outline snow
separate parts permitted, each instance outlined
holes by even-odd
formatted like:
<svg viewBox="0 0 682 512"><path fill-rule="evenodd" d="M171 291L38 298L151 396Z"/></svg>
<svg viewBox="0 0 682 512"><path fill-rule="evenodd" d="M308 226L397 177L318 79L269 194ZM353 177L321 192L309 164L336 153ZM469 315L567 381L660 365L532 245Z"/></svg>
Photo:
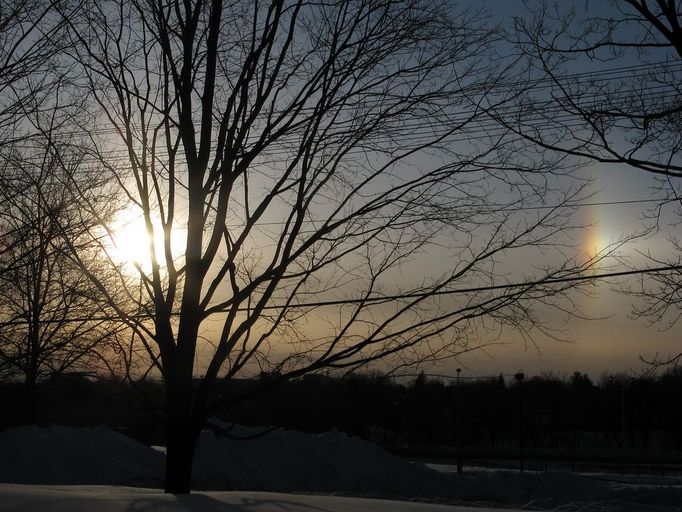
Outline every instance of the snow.
<svg viewBox="0 0 682 512"><path fill-rule="evenodd" d="M579 512L682 511L682 476L587 474L563 472L526 472L478 470L469 469L462 475L447 474L448 467L438 467L440 471L391 456L374 444L336 432L316 435L280 430L253 437L262 430L243 427L233 428L226 437L220 429L202 432L196 455L193 474L194 488L203 490L195 496L175 497L166 496L158 490L163 480L164 454L104 427L90 428L28 426L0 432L0 483L0 511L49 510L135 511L140 510L213 510L235 512L282 510L299 511L393 510L411 512L435 512L442 509L419 501L452 505L447 510L466 510L455 506L487 506ZM409 501L378 501L365 498L396 498ZM253 438L235 441L231 436ZM238 492L219 492L226 489Z"/></svg>
<svg viewBox="0 0 682 512"><path fill-rule="evenodd" d="M462 506L447 506L403 501L383 500L335 496L303 495L261 492L201 492L190 495L166 495L158 490L103 486L32 486L12 484L0 484L0 512L137 512L147 511L170 512L514 512L509 509L477 508Z"/></svg>
<svg viewBox="0 0 682 512"><path fill-rule="evenodd" d="M390 455L375 444L337 432L314 435L278 429L262 436L263 429L237 426L229 431L230 436L249 439L237 440L208 431L203 432L196 452L193 477L200 485L214 489L225 488L225 481L233 489L278 491L335 492L366 495L413 496L425 497L450 495L452 486L452 479L441 473Z"/></svg>
<svg viewBox="0 0 682 512"><path fill-rule="evenodd" d="M162 485L165 461L163 455L127 437L105 427L79 428L64 426L40 427L32 425L4 430L0 435L0 482L51 484L107 484L158 487Z"/></svg>

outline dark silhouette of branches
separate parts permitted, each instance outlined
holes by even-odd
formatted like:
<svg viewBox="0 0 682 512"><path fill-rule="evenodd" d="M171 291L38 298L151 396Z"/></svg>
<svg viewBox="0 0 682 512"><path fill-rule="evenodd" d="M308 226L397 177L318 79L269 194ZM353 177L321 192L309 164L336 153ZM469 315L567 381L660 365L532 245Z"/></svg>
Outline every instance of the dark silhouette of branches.
<svg viewBox="0 0 682 512"><path fill-rule="evenodd" d="M65 51L78 73L73 80L90 94L92 123L84 130L88 159L80 170L111 176L146 230L146 261L135 261L133 273L117 270L117 283L127 286L125 305L82 261L75 246L70 248L72 260L90 279L113 313L133 330L131 354L145 353L149 370L161 373L166 391L167 457L166 491L189 492L193 450L201 428L214 411L225 406L222 386L240 375L270 375L268 387L327 367L344 373L382 361L393 368L406 368L476 349L505 324L519 330L531 341L536 334L557 336L555 331L535 314L534 304L574 314L575 306L564 293L579 284L570 277L590 272L606 255L570 261L571 205L586 200L586 184L569 180L571 168L561 158L545 159L519 150L507 131L486 134L487 111L507 105L510 100L497 92L507 78L505 66L488 60L499 33L475 10L456 11L449 3L428 0L299 2L135 2L84 2L78 9L60 8L71 37ZM517 272L504 263L515 254L541 262ZM332 309L305 305L340 300ZM470 288L468 294L444 295L453 288ZM374 308L377 296L398 298ZM96 213L89 201L80 201L81 208ZM559 256L558 266L542 264ZM112 251L103 261L116 264ZM522 286L497 287L514 281Z"/></svg>
<svg viewBox="0 0 682 512"><path fill-rule="evenodd" d="M653 253L642 254L653 267L680 265L680 245L676 233L682 211L682 161L680 67L682 52L682 16L678 2L618 0L607 6L600 2L589 3L585 17L562 4L530 3L532 15L516 19L513 40L527 60L526 72L532 84L517 88L517 109L511 115L498 109L491 109L491 115L523 139L531 142L548 151L576 157L582 160L622 165L624 175L632 169L652 174L658 183L653 195L660 203L646 212L650 231L659 231L672 215L670 241L674 256L666 258ZM680 316L679 299L682 283L677 272L642 275L639 288L629 287L623 291L643 299L634 309L634 314L669 328L676 324ZM575 75L576 66L584 66L595 71ZM633 69L634 74L624 77L619 76L621 70ZM611 72L604 72L605 63Z"/></svg>
<svg viewBox="0 0 682 512"><path fill-rule="evenodd" d="M60 44L64 40L61 34L65 25L57 9L58 0L0 0L0 146L11 144L32 134L24 120L27 114L41 110L45 111L54 104L55 91L63 76L63 71L56 56L60 50Z"/></svg>
<svg viewBox="0 0 682 512"><path fill-rule="evenodd" d="M98 302L96 291L88 277L65 253L71 246L77 246L90 272L97 272L101 281L106 282L94 245L87 239L96 221L82 211L70 190L72 181L61 166L52 141L46 140L41 154L37 155L34 149L24 153L19 143L3 154L4 176L12 176L8 186L1 188L3 210L1 214L3 250L0 259L0 367L4 378L23 380L24 386L25 422L34 422L40 399L36 392L40 381L68 371L97 371L105 357L110 359L121 324L96 318L105 310ZM38 155L43 163L37 166L32 162ZM84 189L96 185L81 183Z"/></svg>

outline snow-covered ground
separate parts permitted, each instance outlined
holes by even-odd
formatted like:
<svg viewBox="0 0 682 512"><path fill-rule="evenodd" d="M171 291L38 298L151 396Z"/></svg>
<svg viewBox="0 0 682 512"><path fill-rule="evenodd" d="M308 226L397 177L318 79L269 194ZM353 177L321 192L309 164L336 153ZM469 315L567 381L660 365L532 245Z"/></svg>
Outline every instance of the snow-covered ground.
<svg viewBox="0 0 682 512"><path fill-rule="evenodd" d="M0 484L0 511L7 512L243 512L504 512L509 509L480 508L439 505L405 501L370 499L353 497L310 495L241 491L235 492L204 491L187 495L166 495L159 490L106 486L32 486L16 484Z"/></svg>
<svg viewBox="0 0 682 512"><path fill-rule="evenodd" d="M671 477L549 472L527 472L523 474L510 471L468 470L463 475L447 474L445 467L431 468L391 456L374 444L336 432L318 435L279 430L252 439L236 441L230 437L251 437L259 431L239 426L230 431L230 436L202 433L193 470L194 487L203 491L195 496L171 497L159 491L163 478L164 454L103 427L87 428L28 426L0 432L0 483L0 510L15 511L151 511L174 510L191 512L209 510L229 512L272 511L375 511L436 512L442 510L463 510L460 506L548 509L566 512L588 512L682 511L682 477ZM438 508L434 503L449 505L446 509Z"/></svg>

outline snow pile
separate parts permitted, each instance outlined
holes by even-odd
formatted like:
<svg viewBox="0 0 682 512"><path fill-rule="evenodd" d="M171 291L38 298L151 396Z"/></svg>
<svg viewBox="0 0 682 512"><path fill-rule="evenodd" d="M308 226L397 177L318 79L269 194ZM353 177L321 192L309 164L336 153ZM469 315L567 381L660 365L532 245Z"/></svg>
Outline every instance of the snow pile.
<svg viewBox="0 0 682 512"><path fill-rule="evenodd" d="M413 464L388 454L375 444L338 432L312 435L294 431L276 430L260 436L264 429L236 427L228 431L229 436L203 431L195 456L193 476L198 485L214 489L265 490L275 491L338 492L350 494L360 494L414 496L444 496L452 493L452 478L419 464Z"/></svg>
<svg viewBox="0 0 682 512"><path fill-rule="evenodd" d="M449 475L391 456L374 444L337 432L315 435L292 431L277 430L258 436L263 430L236 426L225 435L223 425L213 431L202 432L196 453L193 475L195 489L330 493L371 496L415 497L452 503L520 507L535 509L551 509L563 512L602 512L682 510L682 476L634 476L556 472L473 471L469 469L462 475ZM162 485L164 470L164 454L105 428L40 427L30 426L11 429L0 433L0 482L43 484L89 484L158 487Z"/></svg>
<svg viewBox="0 0 682 512"><path fill-rule="evenodd" d="M393 457L374 444L336 432L318 435L311 435L293 431L277 430L258 437L262 429L234 427L229 434L236 437L256 436L247 440L235 440L225 436L216 437L211 431L202 432L194 459L193 478L195 488L319 492L408 496L441 496L451 490L452 480L437 471ZM60 426L43 427L28 426L5 430L0 435L0 482L48 484L104 484L160 487L163 482L165 455L105 427L79 428Z"/></svg>
<svg viewBox="0 0 682 512"><path fill-rule="evenodd" d="M161 485L165 462L163 455L127 437L105 427L81 428L62 426L39 427L34 425L8 429L0 434L0 481L18 483L143 485L157 487Z"/></svg>

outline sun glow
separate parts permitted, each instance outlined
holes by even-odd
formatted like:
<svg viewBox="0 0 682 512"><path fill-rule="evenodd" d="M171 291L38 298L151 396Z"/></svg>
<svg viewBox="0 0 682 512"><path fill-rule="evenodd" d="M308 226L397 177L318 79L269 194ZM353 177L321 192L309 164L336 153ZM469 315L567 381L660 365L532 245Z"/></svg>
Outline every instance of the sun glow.
<svg viewBox="0 0 682 512"><path fill-rule="evenodd" d="M159 216L153 216L151 233L147 230L142 212L138 208L130 207L119 212L113 222L109 224L110 242L107 252L114 262L125 265L131 272L140 269L145 272L151 271L152 251L162 269L167 266L165 252L164 235ZM170 247L172 256L176 261L182 253L186 240L186 231L174 227L170 233Z"/></svg>
<svg viewBox="0 0 682 512"><path fill-rule="evenodd" d="M600 260L606 257L612 250L614 245L614 241L610 234L608 223L603 216L603 212L593 206L587 206L585 213L585 230L583 236L581 247L584 256L589 260Z"/></svg>
<svg viewBox="0 0 682 512"><path fill-rule="evenodd" d="M594 258L604 254L610 245L599 226L595 226L589 230L585 237L583 242L584 250L588 258Z"/></svg>

